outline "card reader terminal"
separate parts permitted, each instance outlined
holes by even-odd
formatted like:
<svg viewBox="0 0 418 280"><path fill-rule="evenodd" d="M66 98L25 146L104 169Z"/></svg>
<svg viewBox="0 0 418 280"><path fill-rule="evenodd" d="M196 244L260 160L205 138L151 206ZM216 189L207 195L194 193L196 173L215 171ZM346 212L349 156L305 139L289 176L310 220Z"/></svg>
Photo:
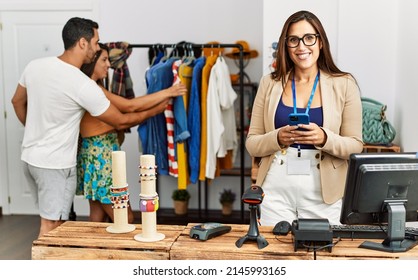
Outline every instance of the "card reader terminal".
<svg viewBox="0 0 418 280"><path fill-rule="evenodd" d="M231 231L231 226L224 225L220 223L208 222L207 223L199 224L192 227L190 231L190 237L195 239L202 240L207 240L214 237L227 233Z"/></svg>

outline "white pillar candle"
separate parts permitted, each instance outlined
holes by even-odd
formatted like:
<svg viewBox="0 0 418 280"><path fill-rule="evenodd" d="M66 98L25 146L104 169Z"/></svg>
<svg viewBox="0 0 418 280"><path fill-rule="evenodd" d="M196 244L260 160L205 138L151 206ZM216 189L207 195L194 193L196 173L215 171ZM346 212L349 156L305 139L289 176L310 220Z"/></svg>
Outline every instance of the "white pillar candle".
<svg viewBox="0 0 418 280"><path fill-rule="evenodd" d="M127 183L126 176L126 156L124 151L113 151L112 154L112 173L113 187L125 187Z"/></svg>

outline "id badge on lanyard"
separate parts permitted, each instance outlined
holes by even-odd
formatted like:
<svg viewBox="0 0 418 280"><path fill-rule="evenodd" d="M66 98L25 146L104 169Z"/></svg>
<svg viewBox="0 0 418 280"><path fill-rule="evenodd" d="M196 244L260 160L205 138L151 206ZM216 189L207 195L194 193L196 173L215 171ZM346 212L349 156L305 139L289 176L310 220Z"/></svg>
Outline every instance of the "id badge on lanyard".
<svg viewBox="0 0 418 280"><path fill-rule="evenodd" d="M310 170L311 162L309 159L299 158L301 157L292 158L288 157L287 161L288 161L287 167L287 171L288 175L310 175Z"/></svg>

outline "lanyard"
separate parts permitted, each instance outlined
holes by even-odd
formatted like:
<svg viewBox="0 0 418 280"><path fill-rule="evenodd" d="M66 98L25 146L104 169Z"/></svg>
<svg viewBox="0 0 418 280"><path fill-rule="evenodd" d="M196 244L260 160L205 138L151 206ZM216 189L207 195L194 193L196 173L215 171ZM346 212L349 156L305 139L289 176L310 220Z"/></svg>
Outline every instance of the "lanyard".
<svg viewBox="0 0 418 280"><path fill-rule="evenodd" d="M319 76L320 74L318 70L314 83L309 100L307 106L305 113L306 114L308 114L313 98L315 91L319 80ZM293 103L293 107L295 115L297 113L296 102L296 90L294 76L293 74L292 83L292 87Z"/></svg>
<svg viewBox="0 0 418 280"><path fill-rule="evenodd" d="M307 106L305 113L306 114L308 114L313 98L319 79L320 72L318 70L314 83L309 100ZM293 74L292 81L292 87L293 105L294 112L295 114L297 113L296 98L296 89L294 76ZM301 149L299 144L298 146L298 157L302 156L301 155Z"/></svg>

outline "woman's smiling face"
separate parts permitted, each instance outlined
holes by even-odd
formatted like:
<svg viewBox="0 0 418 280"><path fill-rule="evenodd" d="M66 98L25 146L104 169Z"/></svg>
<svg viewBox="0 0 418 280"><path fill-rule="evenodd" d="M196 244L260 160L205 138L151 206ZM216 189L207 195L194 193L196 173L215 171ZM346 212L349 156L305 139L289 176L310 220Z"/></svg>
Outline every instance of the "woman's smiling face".
<svg viewBox="0 0 418 280"><path fill-rule="evenodd" d="M92 77L92 79L96 81L99 80L103 79L107 77L110 66L109 56L107 50L102 49L101 53L95 65L94 70Z"/></svg>
<svg viewBox="0 0 418 280"><path fill-rule="evenodd" d="M315 68L319 56L322 45L321 41L318 36L314 45L310 46L306 46L302 40L299 41L299 45L296 47L287 47L288 52L291 59L294 63L296 68L304 69L305 70L310 68L314 66ZM297 22L290 25L288 31L287 37L294 36L298 38L303 38L307 34L312 34L316 36L317 32L311 24L305 20L302 20Z"/></svg>

